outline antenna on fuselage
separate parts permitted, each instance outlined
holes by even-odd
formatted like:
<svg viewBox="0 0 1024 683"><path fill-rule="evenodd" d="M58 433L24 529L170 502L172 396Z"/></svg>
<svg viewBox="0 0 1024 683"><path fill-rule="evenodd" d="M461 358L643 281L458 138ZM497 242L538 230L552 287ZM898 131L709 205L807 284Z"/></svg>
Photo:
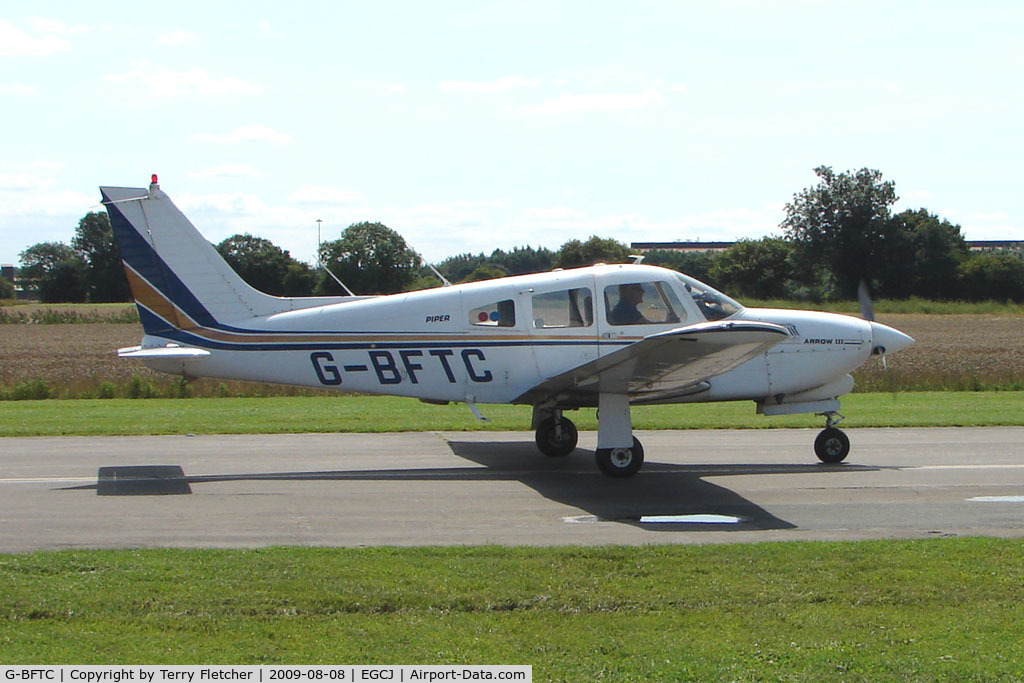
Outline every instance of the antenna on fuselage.
<svg viewBox="0 0 1024 683"><path fill-rule="evenodd" d="M317 267L325 272L350 296L356 296L338 277L323 264L321 252L321 231L322 219L316 219L318 236L317 261Z"/></svg>
<svg viewBox="0 0 1024 683"><path fill-rule="evenodd" d="M445 287L449 287L453 286L451 282L444 277L432 264L428 263L427 265L434 274L443 282Z"/></svg>

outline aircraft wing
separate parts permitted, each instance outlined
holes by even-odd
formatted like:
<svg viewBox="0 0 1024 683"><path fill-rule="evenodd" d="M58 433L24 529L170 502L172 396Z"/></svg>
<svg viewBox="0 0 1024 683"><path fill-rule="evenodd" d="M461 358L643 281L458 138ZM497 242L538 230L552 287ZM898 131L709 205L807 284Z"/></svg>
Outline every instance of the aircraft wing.
<svg viewBox="0 0 1024 683"><path fill-rule="evenodd" d="M655 334L566 372L546 380L516 399L516 403L537 403L553 397L564 397L582 405L596 405L598 392L625 393L635 402L651 402L698 392L707 388L707 380L726 372L757 356L791 335L785 327L771 323L739 321L721 321L691 325Z"/></svg>

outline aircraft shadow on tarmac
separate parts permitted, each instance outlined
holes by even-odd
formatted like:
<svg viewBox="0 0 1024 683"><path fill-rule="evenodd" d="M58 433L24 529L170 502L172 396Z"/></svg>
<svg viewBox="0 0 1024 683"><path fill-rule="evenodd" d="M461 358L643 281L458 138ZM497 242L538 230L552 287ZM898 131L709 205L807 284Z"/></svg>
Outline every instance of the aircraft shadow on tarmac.
<svg viewBox="0 0 1024 683"><path fill-rule="evenodd" d="M114 496L151 495L186 495L192 493L192 485L231 481L373 480L402 481L458 480L463 481L519 481L546 498L587 513L565 518L567 522L585 523L618 522L654 531L741 531L795 528L793 524L779 518L732 490L704 480L709 477L784 474L833 474L872 471L878 468L854 465L780 464L679 465L649 461L638 475L618 480L601 475L593 467L593 450L579 449L566 458L546 458L538 455L532 443L449 441L452 453L476 464L472 467L293 472L187 476L179 465L160 465L100 467L96 485L69 487L75 489L96 489L97 495Z"/></svg>
<svg viewBox="0 0 1024 683"><path fill-rule="evenodd" d="M610 478L599 473L593 466L594 451L579 448L567 458L539 458L532 443L450 441L449 445L455 454L484 466L490 471L507 473L509 479L518 480L549 499L590 513L566 519L582 523L614 522L623 523L654 531L742 531L796 528L793 524L776 517L766 510L728 488L706 481L705 477L810 473L825 474L872 470L876 468L852 465L835 466L778 464L681 465L648 461L637 475L624 479Z"/></svg>

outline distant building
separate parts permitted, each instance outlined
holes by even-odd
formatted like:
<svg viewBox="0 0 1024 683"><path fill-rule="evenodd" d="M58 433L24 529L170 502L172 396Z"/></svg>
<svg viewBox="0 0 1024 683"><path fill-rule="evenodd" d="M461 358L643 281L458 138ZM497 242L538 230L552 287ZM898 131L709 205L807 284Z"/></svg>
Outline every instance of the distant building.
<svg viewBox="0 0 1024 683"><path fill-rule="evenodd" d="M1024 249L1024 240L968 240L967 243L970 250L975 251L1017 250Z"/></svg>
<svg viewBox="0 0 1024 683"><path fill-rule="evenodd" d="M653 250L668 250L675 251L696 252L719 251L727 249L732 246L735 242L713 241L678 241L674 242L633 242L630 246L631 250L641 253Z"/></svg>
<svg viewBox="0 0 1024 683"><path fill-rule="evenodd" d="M0 266L0 276L9 281L14 285L17 299L22 300L30 300L35 298L35 294L31 287L26 287L26 281L17 277L17 268L13 265L5 264Z"/></svg>

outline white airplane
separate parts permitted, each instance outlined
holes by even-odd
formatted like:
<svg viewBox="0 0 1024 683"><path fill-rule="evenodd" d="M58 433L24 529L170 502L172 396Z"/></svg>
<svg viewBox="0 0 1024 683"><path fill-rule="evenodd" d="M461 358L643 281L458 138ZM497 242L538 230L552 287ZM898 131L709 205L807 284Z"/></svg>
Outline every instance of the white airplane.
<svg viewBox="0 0 1024 683"><path fill-rule="evenodd" d="M100 188L145 332L141 345L118 350L121 357L140 359L148 368L184 376L244 380L413 397L429 403L463 402L482 420L477 404L532 404L537 447L547 456L566 456L577 447L577 430L563 411L598 406L597 467L609 477L634 475L643 465L643 448L632 432L630 405L751 400L764 415L814 413L826 417L826 427L815 440L814 451L822 462L839 463L849 454L849 438L834 425L841 419L839 398L854 388L850 372L874 355L898 352L915 340L889 326L849 316L796 310L748 309L699 281L671 270L638 264L599 265L381 296L278 298L253 289L240 278L168 198L154 178L149 188Z"/></svg>

